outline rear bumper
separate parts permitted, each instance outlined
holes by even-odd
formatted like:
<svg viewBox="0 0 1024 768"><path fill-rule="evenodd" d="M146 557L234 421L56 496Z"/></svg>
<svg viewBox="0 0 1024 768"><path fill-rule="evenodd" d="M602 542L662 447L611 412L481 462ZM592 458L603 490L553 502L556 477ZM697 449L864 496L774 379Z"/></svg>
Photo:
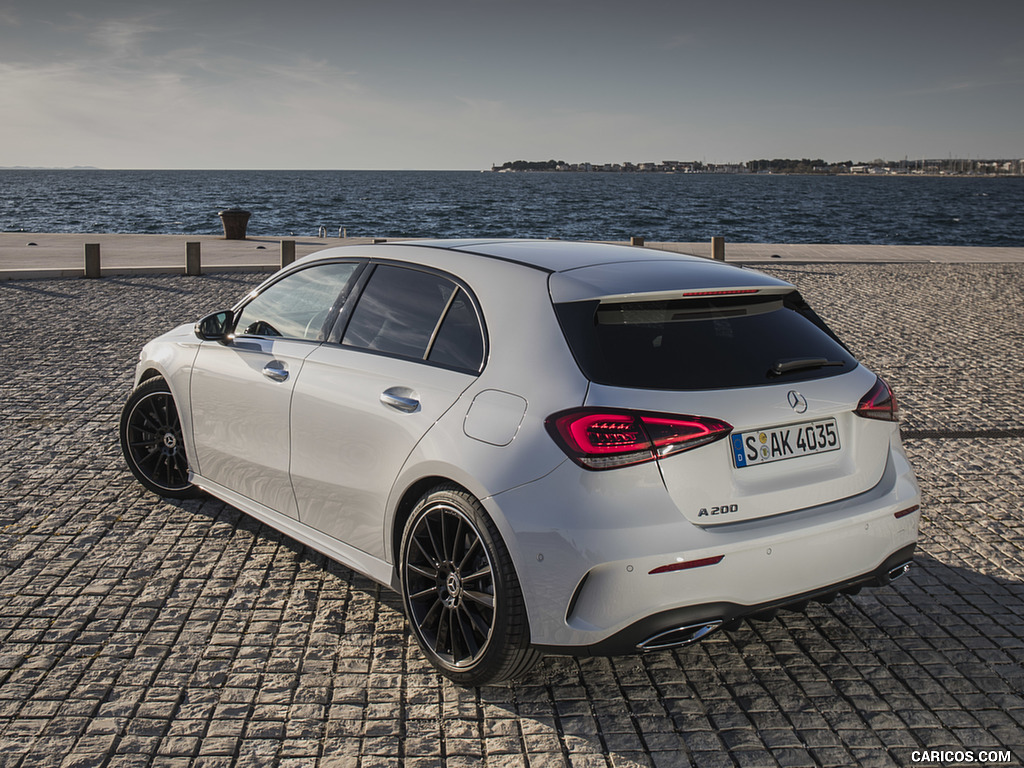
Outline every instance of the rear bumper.
<svg viewBox="0 0 1024 768"><path fill-rule="evenodd" d="M695 642L728 625L746 618L770 619L780 610L803 610L811 602L830 603L841 593L854 594L864 587L885 587L910 569L916 544L911 544L892 554L873 571L854 578L796 595L755 605L744 605L728 602L707 603L682 607L660 612L640 620L600 642L587 646L536 646L545 653L580 656L611 656L666 649Z"/></svg>
<svg viewBox="0 0 1024 768"><path fill-rule="evenodd" d="M714 626L863 586L889 583L888 572L909 560L918 536L920 495L913 473L898 442L891 446L884 473L875 487L861 494L824 505L762 519L702 527L685 520L670 499L655 469L646 464L609 472L586 472L567 462L543 479L484 500L513 556L527 608L533 643L547 652L579 655L632 653L686 641L686 632L655 642L657 635L680 628ZM676 568L698 562L706 565Z"/></svg>

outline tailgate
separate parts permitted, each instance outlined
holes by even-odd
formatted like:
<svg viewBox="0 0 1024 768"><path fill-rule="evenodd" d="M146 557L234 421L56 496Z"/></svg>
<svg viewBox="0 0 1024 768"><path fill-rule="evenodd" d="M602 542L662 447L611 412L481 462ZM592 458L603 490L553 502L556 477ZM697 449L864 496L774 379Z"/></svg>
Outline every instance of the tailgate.
<svg viewBox="0 0 1024 768"><path fill-rule="evenodd" d="M630 389L593 385L588 395L587 405L627 407L658 412L705 416L724 420L735 428L727 439L658 460L665 486L681 514L695 524L705 526L749 520L817 506L856 495L876 486L883 473L895 424L862 418L853 413L859 401L875 382L874 374L861 367L841 376L779 385L717 391L673 392Z"/></svg>

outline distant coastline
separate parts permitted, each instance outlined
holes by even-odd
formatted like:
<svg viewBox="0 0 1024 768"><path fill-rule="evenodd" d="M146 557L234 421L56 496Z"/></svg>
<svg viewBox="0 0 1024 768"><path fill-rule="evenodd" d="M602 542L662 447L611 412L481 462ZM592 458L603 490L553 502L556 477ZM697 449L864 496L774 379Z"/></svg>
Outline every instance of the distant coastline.
<svg viewBox="0 0 1024 768"><path fill-rule="evenodd" d="M576 173L628 173L802 175L824 176L837 175L862 176L917 176L944 177L948 176L1019 177L1024 175L1024 160L923 159L915 161L906 160L893 162L877 159L870 162L856 162L827 163L820 159L793 159L755 160L739 163L711 163L671 160L637 163L568 163L559 160L537 161L509 161L500 166L492 166L489 171L499 173L536 172Z"/></svg>
<svg viewBox="0 0 1024 768"><path fill-rule="evenodd" d="M0 170L37 170L52 171L75 170L103 170L97 167L89 166L54 167L32 166L0 166Z"/></svg>
<svg viewBox="0 0 1024 768"><path fill-rule="evenodd" d="M913 176L943 178L949 177L1018 178L1024 176L1024 159L999 159L991 160L950 158L894 161L885 161L826 163L822 160L792 159L756 160L739 163L707 163L699 161L680 161L604 163L568 163L564 161L511 161L483 170L496 173L617 173L824 176ZM80 171L170 173L214 173L231 172L254 173L270 172L293 173L335 173L339 172L388 173L394 171L378 169L250 169L236 171L220 169L125 169L90 166L0 166L0 171L74 172ZM432 169L437 172L461 172L459 169ZM432 172L412 169L408 172ZM462 168L461 173L474 171Z"/></svg>

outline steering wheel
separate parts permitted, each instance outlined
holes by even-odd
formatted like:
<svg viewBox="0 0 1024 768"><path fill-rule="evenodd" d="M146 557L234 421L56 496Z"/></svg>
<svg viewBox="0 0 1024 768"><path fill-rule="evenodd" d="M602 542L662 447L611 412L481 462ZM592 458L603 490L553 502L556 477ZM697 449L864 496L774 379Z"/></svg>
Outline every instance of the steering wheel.
<svg viewBox="0 0 1024 768"><path fill-rule="evenodd" d="M304 330L303 338L308 339L319 339L322 331L322 327L329 311L325 309L320 311L313 315L307 323ZM316 332L311 336L311 330L315 329Z"/></svg>

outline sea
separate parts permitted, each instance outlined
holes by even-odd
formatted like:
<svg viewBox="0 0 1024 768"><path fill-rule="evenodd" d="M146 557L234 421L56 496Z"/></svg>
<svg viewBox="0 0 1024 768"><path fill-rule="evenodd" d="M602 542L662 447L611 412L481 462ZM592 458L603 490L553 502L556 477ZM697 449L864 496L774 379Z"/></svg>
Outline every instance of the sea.
<svg viewBox="0 0 1024 768"><path fill-rule="evenodd" d="M39 170L1 169L0 174L0 232L214 234L222 232L218 212L229 207L250 210L249 236L439 237L506 237L618 240L639 236L651 241L700 242L720 235L730 242L993 246L1024 246L1024 178L875 176L820 176L608 173L505 173L458 171L251 171Z"/></svg>

